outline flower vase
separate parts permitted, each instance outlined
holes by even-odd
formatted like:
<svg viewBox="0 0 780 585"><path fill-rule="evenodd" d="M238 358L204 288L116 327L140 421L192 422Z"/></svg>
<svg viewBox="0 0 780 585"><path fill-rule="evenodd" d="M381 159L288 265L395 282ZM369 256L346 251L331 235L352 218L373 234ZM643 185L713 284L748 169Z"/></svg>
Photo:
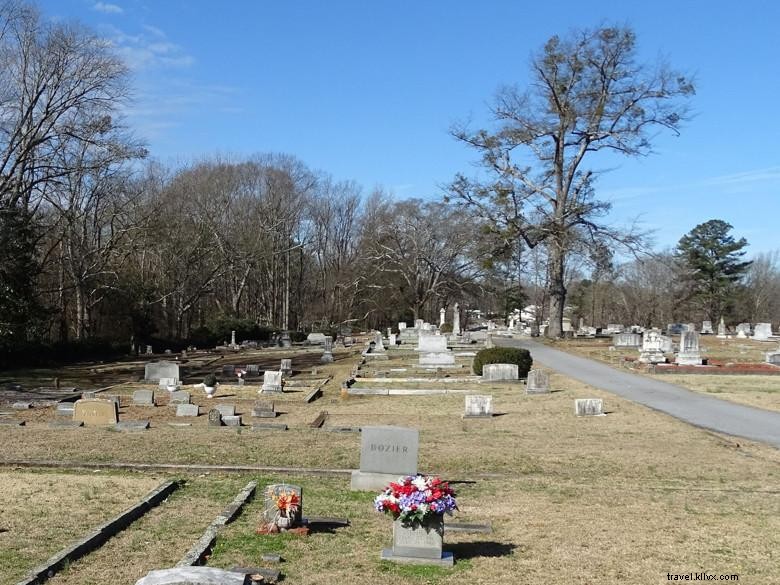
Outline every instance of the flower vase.
<svg viewBox="0 0 780 585"><path fill-rule="evenodd" d="M216 390L216 387L212 386L204 386L205 393L207 398L213 398L214 395Z"/></svg>
<svg viewBox="0 0 780 585"><path fill-rule="evenodd" d="M421 524L407 525L396 519L393 524L393 557L407 557L427 559L441 559L444 529L443 514L433 514L425 517Z"/></svg>
<svg viewBox="0 0 780 585"><path fill-rule="evenodd" d="M275 521L276 525L281 529L287 529L291 527L292 523L292 518L285 516L278 516Z"/></svg>

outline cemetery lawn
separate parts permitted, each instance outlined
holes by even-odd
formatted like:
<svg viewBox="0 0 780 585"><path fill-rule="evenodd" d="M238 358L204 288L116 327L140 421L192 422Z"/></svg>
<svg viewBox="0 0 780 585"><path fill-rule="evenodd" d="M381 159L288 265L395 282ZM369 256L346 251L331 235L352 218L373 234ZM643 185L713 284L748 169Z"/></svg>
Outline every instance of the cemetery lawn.
<svg viewBox="0 0 780 585"><path fill-rule="evenodd" d="M86 474L37 471L0 470L0 486L3 492L0 507L0 585L16 584L30 569L44 561L103 522L108 520L126 509L160 484L162 480L151 475L107 473L103 472Z"/></svg>
<svg viewBox="0 0 780 585"><path fill-rule="evenodd" d="M662 381L681 386L700 393L711 394L718 398L769 410L780 411L780 376L740 375L681 375L665 374L652 377Z"/></svg>
<svg viewBox="0 0 780 585"><path fill-rule="evenodd" d="M52 430L28 412L13 415L32 418L26 427L0 427L4 460L221 464L352 469L359 467L360 434L326 431L328 427L396 425L420 429L420 471L438 473L455 484L460 509L453 522L491 524L492 533L446 533L444 547L456 555L454 569L400 566L379 561L380 550L391 543L391 519L373 511L373 493L352 493L346 472L320 477L293 472L224 474L181 471L189 482L165 503L51 582L55 585L115 582L130 585L149 569L173 565L249 479L259 479L258 496L222 534L207 564L212 566L263 565L262 553L280 553L285 561L279 566L289 583L328 585L371 584L542 583L553 585L635 583L667 583L667 573L701 572L738 575L743 583L779 584L777 552L780 548L780 451L770 447L717 435L556 374L550 376L551 394L527 396L516 386L465 385L476 394L493 394L496 417L463 420L464 395L410 396L342 396L339 385L351 368L350 360L340 360L326 370L333 377L318 400L306 405L303 390L286 392L279 400L279 422L289 423L290 431L252 431L247 428L208 429L203 414L188 428L171 428L162 419L142 433L121 433L98 428ZM304 490L304 516L348 517L352 526L306 537L254 535L262 511L262 486L277 480L300 484ZM574 398L603 398L607 416L576 418L573 412ZM322 430L307 426L322 410L330 413ZM151 487L159 484L164 474L149 473Z"/></svg>

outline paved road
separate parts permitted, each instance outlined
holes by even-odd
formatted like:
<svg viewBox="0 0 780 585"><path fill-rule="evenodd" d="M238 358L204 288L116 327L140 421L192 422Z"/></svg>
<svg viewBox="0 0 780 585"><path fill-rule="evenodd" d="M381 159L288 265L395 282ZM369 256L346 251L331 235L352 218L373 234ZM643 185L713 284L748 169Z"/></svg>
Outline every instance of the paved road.
<svg viewBox="0 0 780 585"><path fill-rule="evenodd" d="M567 376L670 415L700 427L727 434L767 443L780 448L780 413L741 405L690 391L678 386L635 374L618 370L606 365L583 357L575 356L528 339L493 338L499 344L529 349L534 360Z"/></svg>

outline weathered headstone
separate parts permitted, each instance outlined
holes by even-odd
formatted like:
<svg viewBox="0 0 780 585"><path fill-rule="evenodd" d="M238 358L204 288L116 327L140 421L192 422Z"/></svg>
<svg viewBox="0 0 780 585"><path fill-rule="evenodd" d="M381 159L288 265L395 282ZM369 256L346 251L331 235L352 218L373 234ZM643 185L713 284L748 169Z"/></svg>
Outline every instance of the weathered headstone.
<svg viewBox="0 0 780 585"><path fill-rule="evenodd" d="M463 417L466 418L491 418L493 415L492 395L465 395L465 411Z"/></svg>
<svg viewBox="0 0 780 585"><path fill-rule="evenodd" d="M603 399L575 399L575 414L578 416L599 416L604 414L603 409Z"/></svg>
<svg viewBox="0 0 780 585"><path fill-rule="evenodd" d="M175 391L170 393L170 397L169 404L173 405L184 404L189 404L191 401L191 396L189 392L183 391Z"/></svg>
<svg viewBox="0 0 780 585"><path fill-rule="evenodd" d="M550 392L549 375L547 371L538 369L531 369L528 374L526 386L526 394L537 394L548 393Z"/></svg>
<svg viewBox="0 0 780 585"><path fill-rule="evenodd" d="M389 481L396 481L400 475L416 475L417 467L419 443L419 433L417 429L389 426L362 427L361 442L360 469L352 472L351 487L352 491L383 489Z"/></svg>
<svg viewBox="0 0 780 585"><path fill-rule="evenodd" d="M443 306L440 310L440 321L439 325L440 327L444 325L446 321L446 310Z"/></svg>
<svg viewBox="0 0 780 585"><path fill-rule="evenodd" d="M213 407L220 411L223 417L228 416L235 416L235 404L227 404L221 403L223 404L218 404Z"/></svg>
<svg viewBox="0 0 780 585"><path fill-rule="evenodd" d="M680 350L676 358L677 365L701 365L702 361L699 344L699 334L694 331L686 331L681 334L680 346Z"/></svg>
<svg viewBox="0 0 780 585"><path fill-rule="evenodd" d="M282 375L287 377L292 375L292 359L288 358L282 358L280 364L280 370L282 373Z"/></svg>
<svg viewBox="0 0 780 585"><path fill-rule="evenodd" d="M331 363L335 360L332 353L333 347L333 339L329 336L324 340L323 347L323 353L320 359L321 363Z"/></svg>
<svg viewBox="0 0 780 585"><path fill-rule="evenodd" d="M768 341L771 336L772 338L772 332L771 323L757 323L755 326L753 338L754 340L763 341Z"/></svg>
<svg viewBox="0 0 780 585"><path fill-rule="evenodd" d="M239 427L241 426L241 415L226 415L222 417L222 421L226 426Z"/></svg>
<svg viewBox="0 0 780 585"><path fill-rule="evenodd" d="M97 399L83 399L75 401L73 419L82 422L86 425L104 426L115 425L118 421L118 406L113 400Z"/></svg>
<svg viewBox="0 0 780 585"><path fill-rule="evenodd" d="M145 381L156 382L163 378L171 378L178 380L181 378L179 364L172 362L160 361L162 362L150 362L145 365Z"/></svg>
<svg viewBox="0 0 780 585"><path fill-rule="evenodd" d="M323 345L327 337L324 333L318 332L312 332L307 337L307 343L311 345Z"/></svg>
<svg viewBox="0 0 780 585"><path fill-rule="evenodd" d="M393 333L392 333L388 335L388 345L391 347L395 347L397 344L397 335Z"/></svg>
<svg viewBox="0 0 780 585"><path fill-rule="evenodd" d="M137 581L134 585L244 585L248 582L246 573L210 567L200 566L182 566L178 567L150 571L146 576Z"/></svg>
<svg viewBox="0 0 780 585"><path fill-rule="evenodd" d="M278 393L283 391L282 372L278 371L266 370L264 374L264 379L261 391L264 392L269 392Z"/></svg>
<svg viewBox="0 0 780 585"><path fill-rule="evenodd" d="M235 375L235 366L231 364L226 364L222 366L222 374L226 376L231 376Z"/></svg>
<svg viewBox="0 0 780 585"><path fill-rule="evenodd" d="M461 335L460 317L460 313L459 304L455 302L453 309L453 323L452 334L456 336Z"/></svg>
<svg viewBox="0 0 780 585"><path fill-rule="evenodd" d="M274 409L274 401L256 401L253 407L252 414L253 417L264 418L276 418L276 413Z"/></svg>
<svg viewBox="0 0 780 585"><path fill-rule="evenodd" d="M173 388L174 387L178 387L179 383L178 379L174 378L162 377L158 382L158 389L168 389L169 387Z"/></svg>
<svg viewBox="0 0 780 585"><path fill-rule="evenodd" d="M445 352L448 351L447 344L447 337L442 335L420 335L418 338L418 344L416 350L420 352L435 353Z"/></svg>
<svg viewBox="0 0 780 585"><path fill-rule="evenodd" d="M407 326L406 322L400 322L399 321L398 326L399 333L407 328Z"/></svg>
<svg viewBox="0 0 780 585"><path fill-rule="evenodd" d="M197 417L199 414L199 409L198 405L194 404L177 404L176 413L176 417Z"/></svg>
<svg viewBox="0 0 780 585"><path fill-rule="evenodd" d="M283 331L280 338L280 343L283 348L287 348L292 347L292 341L290 336L289 331Z"/></svg>
<svg viewBox="0 0 780 585"><path fill-rule="evenodd" d="M153 355L153 349L151 345L146 345L145 348L145 354L148 355Z"/></svg>
<svg viewBox="0 0 780 585"><path fill-rule="evenodd" d="M75 405L71 402L61 402L56 405L55 416L59 417L68 418L72 419L74 414Z"/></svg>
<svg viewBox="0 0 780 585"><path fill-rule="evenodd" d="M258 364L248 364L246 368L247 374L248 375L259 375L260 369Z"/></svg>
<svg viewBox="0 0 780 585"><path fill-rule="evenodd" d="M502 381L517 381L519 378L519 366L516 364L508 364L495 363L491 364L484 364L482 371L482 380L485 381L495 382Z"/></svg>
<svg viewBox="0 0 780 585"><path fill-rule="evenodd" d="M642 337L640 334L628 332L613 334L612 343L614 347L629 347L634 348L642 346Z"/></svg>
<svg viewBox="0 0 780 585"><path fill-rule="evenodd" d="M15 410L28 410L32 408L33 408L33 404L31 402L23 401L19 401L12 404L12 408Z"/></svg>
<svg viewBox="0 0 780 585"><path fill-rule="evenodd" d="M708 320L704 320L702 323L701 334L704 335L710 335L714 333L712 323L712 321Z"/></svg>
<svg viewBox="0 0 780 585"><path fill-rule="evenodd" d="M657 363L664 363L666 360L664 349L664 340L662 335L656 331L651 330L644 332L642 339L642 345L638 361L642 363L656 364Z"/></svg>
<svg viewBox="0 0 780 585"><path fill-rule="evenodd" d="M297 509L290 517L290 527L300 525L302 518L303 506L302 487L297 485L281 483L283 484L272 484L265 487L264 494L264 507L263 516L264 522L268 523L275 522L281 514L277 505L277 499L281 496L288 496L293 495L297 497L298 501Z"/></svg>
<svg viewBox="0 0 780 585"><path fill-rule="evenodd" d="M222 427L222 415L220 411L216 408L212 408L208 413L208 426L213 427Z"/></svg>
<svg viewBox="0 0 780 585"><path fill-rule="evenodd" d="M751 335L752 331L751 323L741 323L736 326L737 337L742 339L746 338Z"/></svg>
<svg viewBox="0 0 780 585"><path fill-rule="evenodd" d="M722 316L720 319L717 332L717 337L720 338L726 338L726 333L727 335L724 319Z"/></svg>
<svg viewBox="0 0 780 585"><path fill-rule="evenodd" d="M418 365L422 367L441 367L454 366L456 362L454 353L450 351L445 352L433 353L420 353L418 361Z"/></svg>
<svg viewBox="0 0 780 585"><path fill-rule="evenodd" d="M154 391L152 390L140 389L133 392L132 400L134 405L147 406L154 406Z"/></svg>

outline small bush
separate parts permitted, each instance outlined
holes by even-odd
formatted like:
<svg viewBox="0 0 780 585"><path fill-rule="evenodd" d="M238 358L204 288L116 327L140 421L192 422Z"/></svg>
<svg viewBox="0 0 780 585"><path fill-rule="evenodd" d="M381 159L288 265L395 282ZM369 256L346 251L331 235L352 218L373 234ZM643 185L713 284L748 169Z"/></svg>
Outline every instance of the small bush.
<svg viewBox="0 0 780 585"><path fill-rule="evenodd" d="M441 333L443 334L447 334L452 333L452 324L446 323L439 327Z"/></svg>
<svg viewBox="0 0 780 585"><path fill-rule="evenodd" d="M209 374L208 374L204 377L203 382L204 386L211 387L215 387L217 383L217 379L215 375L213 373Z"/></svg>
<svg viewBox="0 0 780 585"><path fill-rule="evenodd" d="M520 378L525 378L530 370L532 365L532 359L529 351L525 349L504 347L497 347L480 350L474 358L473 363L473 370L476 375L482 375L484 364L500 363L517 364Z"/></svg>

